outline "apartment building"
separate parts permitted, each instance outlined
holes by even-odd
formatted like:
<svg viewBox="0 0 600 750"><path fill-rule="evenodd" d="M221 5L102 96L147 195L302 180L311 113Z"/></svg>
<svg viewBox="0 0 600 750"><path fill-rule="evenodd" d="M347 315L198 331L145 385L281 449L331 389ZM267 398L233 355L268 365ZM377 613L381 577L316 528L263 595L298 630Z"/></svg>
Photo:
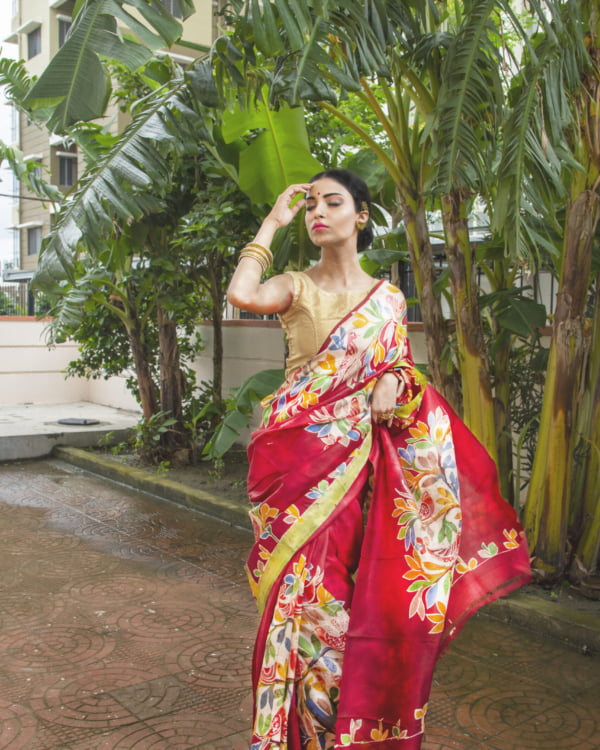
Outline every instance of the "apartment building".
<svg viewBox="0 0 600 750"><path fill-rule="evenodd" d="M3 40L18 45L18 57L25 61L30 74L39 76L66 39L71 25L74 0L2 0L12 2L11 32ZM34 161L45 179L58 186L66 195L75 184L83 167L75 146L57 135L50 134L23 115L15 113L14 141L28 160ZM15 266L4 271L4 280L27 283L31 279L37 266L42 239L49 231L53 222L53 209L44 204L28 191L25 186L19 185L18 201L14 204L11 230L15 232ZM221 3L214 0L196 0L196 12L185 21L183 38L188 44L174 46L164 51L183 64L190 63L210 46L217 32L215 12ZM116 108L107 113L106 122L110 122L112 132L119 132L127 123L127 117ZM181 17L178 0L159 0L174 16Z"/></svg>

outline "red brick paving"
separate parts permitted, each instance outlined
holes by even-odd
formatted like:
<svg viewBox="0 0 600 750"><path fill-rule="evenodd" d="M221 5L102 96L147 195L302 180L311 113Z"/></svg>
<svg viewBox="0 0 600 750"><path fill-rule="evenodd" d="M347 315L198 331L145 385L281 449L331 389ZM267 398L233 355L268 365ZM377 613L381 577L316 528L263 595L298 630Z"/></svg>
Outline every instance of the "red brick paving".
<svg viewBox="0 0 600 750"><path fill-rule="evenodd" d="M257 618L242 566L251 541L249 533L152 497L135 492L54 461L0 464L0 750L247 750L251 709L250 686L250 656ZM477 615L438 664L430 704L428 729L422 750L592 750L600 748L600 673L598 657L585 657L559 643Z"/></svg>

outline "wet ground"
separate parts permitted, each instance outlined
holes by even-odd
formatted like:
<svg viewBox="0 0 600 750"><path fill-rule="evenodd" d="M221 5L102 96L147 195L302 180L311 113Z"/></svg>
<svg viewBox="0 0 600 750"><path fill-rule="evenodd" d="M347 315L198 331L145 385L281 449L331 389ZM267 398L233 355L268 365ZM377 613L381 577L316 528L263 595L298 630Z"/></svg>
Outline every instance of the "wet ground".
<svg viewBox="0 0 600 750"><path fill-rule="evenodd" d="M249 532L80 471L57 461L0 463L0 750L201 750L247 750L250 720L250 656L257 618L242 567L251 540ZM422 750L532 750L600 749L600 662L556 641L481 615L473 618L438 666L430 703L428 730Z"/></svg>

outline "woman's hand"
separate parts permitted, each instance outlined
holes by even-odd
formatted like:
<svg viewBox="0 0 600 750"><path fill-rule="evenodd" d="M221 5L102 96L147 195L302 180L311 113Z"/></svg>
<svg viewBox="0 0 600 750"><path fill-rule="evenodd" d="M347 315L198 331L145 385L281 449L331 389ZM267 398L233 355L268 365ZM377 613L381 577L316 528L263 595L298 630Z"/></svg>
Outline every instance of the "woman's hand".
<svg viewBox="0 0 600 750"><path fill-rule="evenodd" d="M265 219L265 222L274 223L277 228L286 226L291 222L298 212L305 204L305 198L300 199L292 206L291 204L298 195L307 193L311 186L310 183L292 184L279 195L271 210Z"/></svg>
<svg viewBox="0 0 600 750"><path fill-rule="evenodd" d="M378 380L374 388L371 401L371 412L373 421L380 423L386 423L389 428L392 425L397 401L404 389L404 382L392 373L386 371Z"/></svg>

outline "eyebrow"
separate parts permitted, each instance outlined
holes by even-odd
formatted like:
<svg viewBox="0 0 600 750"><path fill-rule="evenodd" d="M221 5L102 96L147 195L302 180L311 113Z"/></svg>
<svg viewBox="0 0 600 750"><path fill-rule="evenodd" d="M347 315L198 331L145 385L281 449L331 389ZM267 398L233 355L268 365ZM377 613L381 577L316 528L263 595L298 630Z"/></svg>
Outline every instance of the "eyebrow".
<svg viewBox="0 0 600 750"><path fill-rule="evenodd" d="M342 198L342 193L332 192L330 193L326 194L325 193L323 197L325 198L333 196L341 196ZM316 200L316 198L315 197L311 195L307 195L305 200Z"/></svg>

